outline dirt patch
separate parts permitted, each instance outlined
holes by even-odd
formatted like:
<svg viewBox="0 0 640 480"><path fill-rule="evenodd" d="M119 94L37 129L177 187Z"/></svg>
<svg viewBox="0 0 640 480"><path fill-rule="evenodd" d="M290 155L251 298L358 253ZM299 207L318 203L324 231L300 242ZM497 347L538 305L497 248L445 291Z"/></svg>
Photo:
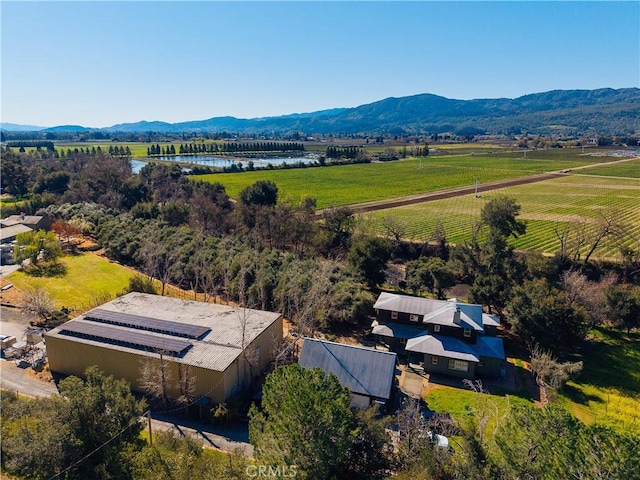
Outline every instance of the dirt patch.
<svg viewBox="0 0 640 480"><path fill-rule="evenodd" d="M10 306L17 307L22 303L24 296L24 292L23 292L10 282L5 279L0 279L0 288L3 288L0 292L0 302L4 305Z"/></svg>
<svg viewBox="0 0 640 480"><path fill-rule="evenodd" d="M34 378L40 381L49 382L53 382L54 380L52 375L47 365L46 367L39 369L41 370L36 370L29 368L25 370L27 377Z"/></svg>

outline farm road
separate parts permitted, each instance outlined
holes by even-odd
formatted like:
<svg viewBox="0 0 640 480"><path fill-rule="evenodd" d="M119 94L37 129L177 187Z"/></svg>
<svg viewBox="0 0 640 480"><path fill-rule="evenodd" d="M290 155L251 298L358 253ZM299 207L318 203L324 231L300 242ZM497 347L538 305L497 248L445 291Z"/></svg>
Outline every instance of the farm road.
<svg viewBox="0 0 640 480"><path fill-rule="evenodd" d="M459 187L432 192L390 199L353 204L349 206L355 213L365 213L374 211L415 204L476 193L476 185ZM555 172L553 173L546 173L520 178L483 183L477 185L477 193L508 187L538 182L549 179L561 177L567 174Z"/></svg>
<svg viewBox="0 0 640 480"><path fill-rule="evenodd" d="M372 201L349 205L350 208L356 213L364 213L437 200L451 198L464 195L472 194L476 192L476 185L459 187L432 192L376 201ZM477 184L477 193L508 187L522 185L539 182L568 175L567 171L561 172L548 172L520 178L495 181ZM640 157L632 157L620 160L575 167L570 170L571 172L579 170L601 166L606 166L640 159ZM322 214L321 210L316 214Z"/></svg>

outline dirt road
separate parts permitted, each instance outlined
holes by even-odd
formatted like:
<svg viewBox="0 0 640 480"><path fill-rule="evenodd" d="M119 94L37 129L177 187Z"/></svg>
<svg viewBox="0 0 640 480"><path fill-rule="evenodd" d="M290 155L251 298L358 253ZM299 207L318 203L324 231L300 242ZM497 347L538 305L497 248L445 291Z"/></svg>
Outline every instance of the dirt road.
<svg viewBox="0 0 640 480"><path fill-rule="evenodd" d="M529 184L569 175L573 171L627 162L640 159L640 157L632 157L619 160L581 166L568 170L543 173L520 178L495 181L474 185L459 187L432 192L376 201L372 201L349 205L350 208L356 213L364 213L437 200L451 198L464 195L489 191L507 187ZM321 215L323 210L317 210L316 214Z"/></svg>

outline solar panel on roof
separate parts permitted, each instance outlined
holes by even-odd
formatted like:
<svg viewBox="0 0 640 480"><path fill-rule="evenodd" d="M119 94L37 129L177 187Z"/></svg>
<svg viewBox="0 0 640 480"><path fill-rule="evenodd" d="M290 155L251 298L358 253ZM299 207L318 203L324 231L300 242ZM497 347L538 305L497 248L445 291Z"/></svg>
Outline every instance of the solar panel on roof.
<svg viewBox="0 0 640 480"><path fill-rule="evenodd" d="M161 337L144 333L128 330L123 330L104 325L95 324L84 322L70 321L61 326L60 333L81 338L100 341L111 344L150 351L163 351L177 356L192 345L189 341Z"/></svg>
<svg viewBox="0 0 640 480"><path fill-rule="evenodd" d="M90 311L84 317L86 320L128 327L141 330L145 330L160 333L187 338L198 339L206 333L210 331L210 328L202 326L181 323L143 316L111 311L98 308Z"/></svg>

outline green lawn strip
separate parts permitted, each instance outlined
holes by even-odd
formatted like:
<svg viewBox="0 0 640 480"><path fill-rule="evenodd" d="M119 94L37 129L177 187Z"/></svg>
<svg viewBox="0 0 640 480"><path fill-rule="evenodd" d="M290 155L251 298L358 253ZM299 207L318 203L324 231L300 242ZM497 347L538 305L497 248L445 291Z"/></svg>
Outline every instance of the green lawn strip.
<svg viewBox="0 0 640 480"><path fill-rule="evenodd" d="M521 405L534 407L533 399L527 398L528 394L525 391L518 394L478 394L468 389L437 385L437 387L432 389L426 394L425 399L429 408L437 412L447 412L460 422L464 422L467 417L474 415L480 410L486 409L488 411L495 412L497 408L498 416L503 414L510 407ZM491 418L487 424L487 428L493 428L496 418Z"/></svg>
<svg viewBox="0 0 640 480"><path fill-rule="evenodd" d="M599 329L591 332L589 340L580 358L584 363L583 371L575 382L569 382L560 394L558 402L586 423L602 423L623 431L627 430L640 435L640 332L633 332L627 335L624 331Z"/></svg>
<svg viewBox="0 0 640 480"><path fill-rule="evenodd" d="M19 270L7 276L7 280L23 291L31 287L42 287L50 293L57 308L64 306L71 309L81 309L96 299L107 296L112 297L121 292L128 286L129 279L133 276L134 272L120 265L108 261L107 259L91 253L82 253L84 254L65 256L59 262L66 268L66 272L60 276L46 277L35 277Z"/></svg>

